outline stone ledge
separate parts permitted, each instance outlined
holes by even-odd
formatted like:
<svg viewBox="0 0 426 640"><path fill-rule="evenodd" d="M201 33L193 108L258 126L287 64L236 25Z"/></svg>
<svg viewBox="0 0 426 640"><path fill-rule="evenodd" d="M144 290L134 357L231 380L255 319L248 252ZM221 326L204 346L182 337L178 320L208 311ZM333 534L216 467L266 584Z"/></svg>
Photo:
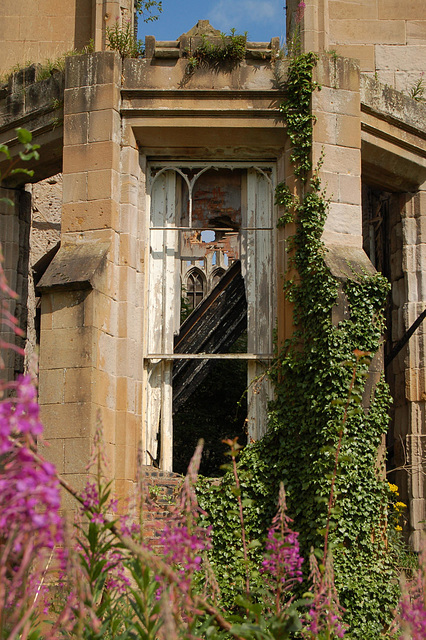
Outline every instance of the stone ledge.
<svg viewBox="0 0 426 640"><path fill-rule="evenodd" d="M414 131L421 137L426 138L425 121L426 123L426 105L419 102L388 86L382 84L378 81L365 74L361 74L360 79L360 87L361 107L362 111L375 113L373 114L377 116L392 122L398 125L402 128Z"/></svg>
<svg viewBox="0 0 426 640"><path fill-rule="evenodd" d="M37 285L37 289L42 292L52 289L64 288L71 289L92 288L95 274L104 264L109 246L107 243L86 243L75 245L65 245L61 247Z"/></svg>

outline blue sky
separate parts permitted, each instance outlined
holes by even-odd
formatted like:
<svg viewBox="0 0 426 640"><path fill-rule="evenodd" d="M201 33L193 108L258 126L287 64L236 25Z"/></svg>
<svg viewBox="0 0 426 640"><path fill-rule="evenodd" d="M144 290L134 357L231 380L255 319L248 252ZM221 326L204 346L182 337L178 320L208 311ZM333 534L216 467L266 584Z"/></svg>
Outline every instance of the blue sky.
<svg viewBox="0 0 426 640"><path fill-rule="evenodd" d="M153 35L158 40L174 40L194 26L199 19L208 19L213 27L228 33L231 28L236 28L238 34L247 31L249 40L254 41L269 41L271 37L278 36L283 40L285 33L285 15L283 7L286 0L163 0L163 12L160 16L158 21L145 24L142 20L139 20L138 33L138 38L142 39L147 35Z"/></svg>

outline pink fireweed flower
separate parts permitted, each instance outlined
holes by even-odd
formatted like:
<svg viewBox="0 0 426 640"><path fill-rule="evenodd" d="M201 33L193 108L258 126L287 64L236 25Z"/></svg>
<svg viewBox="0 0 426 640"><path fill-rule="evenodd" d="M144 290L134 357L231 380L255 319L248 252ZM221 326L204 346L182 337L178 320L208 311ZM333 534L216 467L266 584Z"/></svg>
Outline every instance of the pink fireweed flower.
<svg viewBox="0 0 426 640"><path fill-rule="evenodd" d="M190 573L199 570L201 565L203 552L211 548L210 535L211 529L204 529L200 527L194 527L192 534L185 524L175 522L165 526L160 539L160 543L164 548L166 558L172 563L179 566L182 573Z"/></svg>
<svg viewBox="0 0 426 640"><path fill-rule="evenodd" d="M43 430L39 417L39 409L36 399L36 393L29 376L20 376L15 384L16 397L0 402L0 453L5 454L5 460L0 478L0 534L7 537L12 528L20 533L19 538L25 533L37 539L36 546L40 544L49 548L62 541L61 520L59 513L60 500L59 483L54 466L46 461L35 461L32 451L36 438Z"/></svg>
<svg viewBox="0 0 426 640"><path fill-rule="evenodd" d="M81 498L83 503L84 510L97 510L99 507L99 493L97 484L95 482L88 480L81 494Z"/></svg>
<svg viewBox="0 0 426 640"><path fill-rule="evenodd" d="M306 639L313 639L323 632L327 633L326 637L331 638L335 636L339 638L343 638L348 627L342 621L342 617L344 610L340 604L336 588L334 582L334 574L331 554L327 557L324 572L321 574L315 554L311 553L310 560L311 571L310 576L313 583L313 599L308 612L307 617L306 624L302 632L302 637Z"/></svg>
<svg viewBox="0 0 426 640"><path fill-rule="evenodd" d="M24 616L43 608L42 601L47 595L46 577L48 572L64 565L67 555L64 549L63 525L59 514L60 500L59 482L54 465L33 454L36 438L42 432L35 390L28 376L20 376L13 385L16 396L0 402L0 451L3 455L0 477L0 614L11 628Z"/></svg>
<svg viewBox="0 0 426 640"><path fill-rule="evenodd" d="M177 570L182 582L177 585L182 592L187 592L190 586L193 573L201 569L204 553L211 548L211 527L207 528L200 527L197 523L198 518L202 511L199 506L195 492L195 485L202 452L201 442L197 447L189 465L187 474L184 481L179 498L168 522L164 528L159 542L163 549L165 562L172 564Z"/></svg>
<svg viewBox="0 0 426 640"><path fill-rule="evenodd" d="M301 1L298 5L296 12L296 22L299 26L304 16L304 13L306 6L305 2Z"/></svg>
<svg viewBox="0 0 426 640"><path fill-rule="evenodd" d="M426 637L426 547L424 547L419 558L419 568L415 577L411 582L402 584L402 594L397 621L402 632L399 640L424 640Z"/></svg>
<svg viewBox="0 0 426 640"><path fill-rule="evenodd" d="M279 609L282 596L292 588L296 582L302 583L302 573L301 569L303 561L299 551L298 532L291 530L292 519L286 514L286 500L284 487L281 482L277 513L268 532L265 548L265 553L260 570L265 577L266 581L276 594L276 604Z"/></svg>

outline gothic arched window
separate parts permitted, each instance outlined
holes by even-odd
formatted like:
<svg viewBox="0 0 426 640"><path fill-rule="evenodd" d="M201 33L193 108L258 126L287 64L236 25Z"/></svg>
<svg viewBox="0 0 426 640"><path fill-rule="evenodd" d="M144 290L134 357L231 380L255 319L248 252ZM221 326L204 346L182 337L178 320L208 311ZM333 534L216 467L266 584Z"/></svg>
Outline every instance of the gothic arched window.
<svg viewBox="0 0 426 640"><path fill-rule="evenodd" d="M218 283L222 277L225 272L226 271L222 268L217 268L214 272L212 276L211 283L211 288L213 289Z"/></svg>
<svg viewBox="0 0 426 640"><path fill-rule="evenodd" d="M186 296L189 308L192 310L202 301L205 295L205 281L202 273L199 270L195 269L188 274L186 282Z"/></svg>

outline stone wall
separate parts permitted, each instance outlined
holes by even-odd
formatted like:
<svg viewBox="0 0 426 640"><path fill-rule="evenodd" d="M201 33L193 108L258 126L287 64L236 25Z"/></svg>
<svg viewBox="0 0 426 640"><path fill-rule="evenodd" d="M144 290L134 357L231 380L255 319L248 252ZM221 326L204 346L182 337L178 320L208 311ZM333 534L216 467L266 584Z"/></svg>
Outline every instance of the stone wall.
<svg viewBox="0 0 426 640"><path fill-rule="evenodd" d="M129 19L133 21L134 13L133 8L134 4L133 0L38 0L35 8L34 0L1 0L0 5L0 42L5 43L0 61L0 76L19 66L55 60L66 52L84 49L92 39L95 50L103 50L106 46L105 30L107 26L113 26L117 20Z"/></svg>
<svg viewBox="0 0 426 640"><path fill-rule="evenodd" d="M361 71L377 77L382 83L390 85L399 91L408 92L422 76L426 66L426 14L424 0L337 0L307 0L301 27L302 45L304 50L325 51L335 51L339 55L360 60ZM288 0L287 28L294 31L299 0Z"/></svg>

